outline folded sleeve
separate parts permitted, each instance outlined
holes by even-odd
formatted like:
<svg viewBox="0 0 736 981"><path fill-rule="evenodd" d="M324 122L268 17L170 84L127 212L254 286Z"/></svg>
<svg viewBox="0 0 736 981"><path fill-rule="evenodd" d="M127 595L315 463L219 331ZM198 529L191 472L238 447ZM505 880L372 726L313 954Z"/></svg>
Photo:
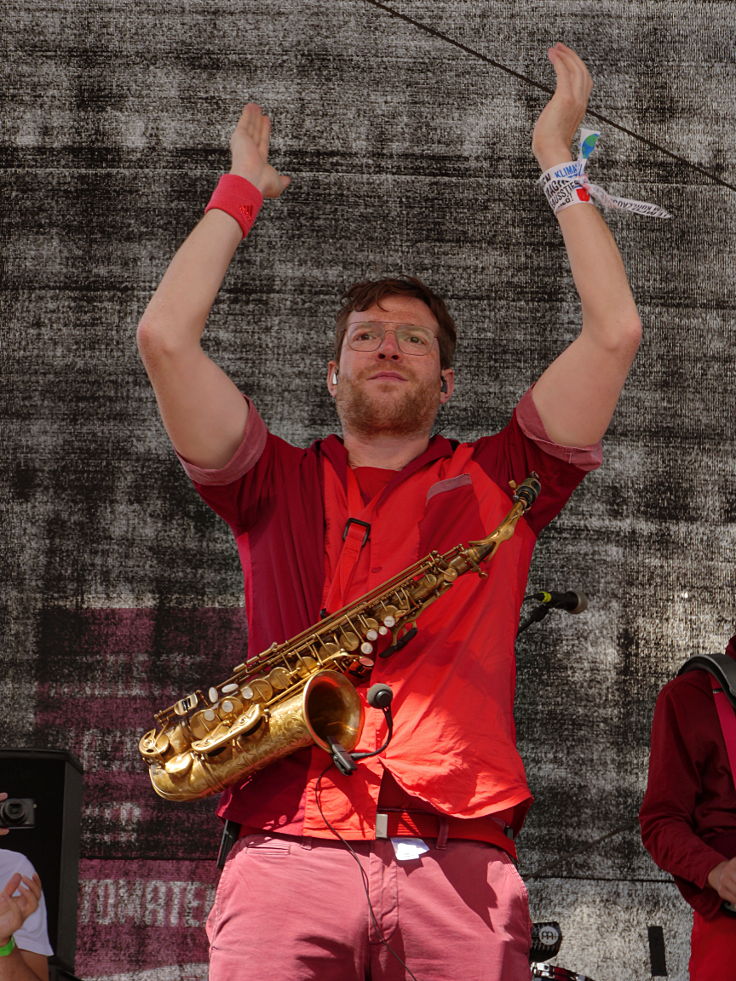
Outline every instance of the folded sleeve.
<svg viewBox="0 0 736 981"><path fill-rule="evenodd" d="M241 441L230 460L221 468L209 469L196 466L177 453L178 458L186 473L194 483L203 486L220 486L230 484L242 477L255 467L264 451L268 433L265 423L250 399L244 396L248 404L248 416Z"/></svg>
<svg viewBox="0 0 736 981"><path fill-rule="evenodd" d="M532 387L523 396L516 408L516 414L519 425L523 433L540 447L547 454L587 472L599 468L602 462L602 445L600 441L590 446L578 447L567 446L553 442L548 435L532 397Z"/></svg>
<svg viewBox="0 0 736 981"><path fill-rule="evenodd" d="M499 486L508 489L510 481L520 482L533 472L537 474L541 485L539 497L525 519L536 535L558 514L587 472L599 466L601 461L600 443L590 447L564 447L551 441L531 397L531 388L521 399L504 429L492 436L482 438L476 442L474 457Z"/></svg>

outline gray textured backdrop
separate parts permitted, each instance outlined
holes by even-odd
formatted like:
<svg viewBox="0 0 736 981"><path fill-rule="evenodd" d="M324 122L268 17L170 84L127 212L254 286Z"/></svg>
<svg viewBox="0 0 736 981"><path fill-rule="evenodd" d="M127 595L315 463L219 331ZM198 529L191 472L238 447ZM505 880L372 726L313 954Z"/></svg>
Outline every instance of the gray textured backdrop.
<svg viewBox="0 0 736 981"><path fill-rule="evenodd" d="M227 137L244 101L260 100L274 119L273 156L294 183L281 202L269 203L228 277L212 320L208 349L255 398L275 432L303 444L335 425L322 378L337 295L353 279L398 272L418 274L446 295L462 329L458 393L441 422L446 433L468 439L501 426L518 396L577 331L578 310L556 226L537 190L528 139L545 96L534 88L360 0L109 2L6 0L1 13L4 48L3 212L5 269L2 291L5 546L4 745L70 748L86 767L78 971L84 977L176 981L203 977L202 923L212 891L216 829L210 802L187 808L156 801L136 760L136 744L153 711L199 682L219 679L242 652L241 575L228 531L191 492L166 443L134 345L134 326L174 249L198 217L227 159ZM521 843L534 916L560 918L566 937L558 962L602 981L641 981L649 976L646 925L664 926L671 978L685 978L688 915L674 888L644 855L633 823L644 782L649 721L655 692L692 651L722 649L736 622L730 566L734 547L734 193L608 127L591 172L609 190L660 203L678 216L672 223L612 217L645 323L646 337L606 443L606 467L589 479L539 545L530 582L538 588L583 587L592 601L581 618L554 616L519 639L519 739L537 800ZM734 2L394 0L394 7L532 78L552 85L544 47L561 38L585 56L597 81L591 107L735 183Z"/></svg>

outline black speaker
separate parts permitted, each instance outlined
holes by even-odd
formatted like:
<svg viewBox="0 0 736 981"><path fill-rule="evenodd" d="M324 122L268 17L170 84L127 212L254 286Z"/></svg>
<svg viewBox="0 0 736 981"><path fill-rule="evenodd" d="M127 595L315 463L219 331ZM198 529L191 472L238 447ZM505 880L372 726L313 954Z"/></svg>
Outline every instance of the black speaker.
<svg viewBox="0 0 736 981"><path fill-rule="evenodd" d="M82 981L76 975L72 975L62 968L49 964L49 981Z"/></svg>
<svg viewBox="0 0 736 981"><path fill-rule="evenodd" d="M35 804L32 827L24 827L22 816L16 828L0 840L0 846L24 854L33 864L40 877L47 906L49 938L55 953L52 963L73 974L76 939L82 791L82 767L75 757L65 751L43 750L0 750L0 792L6 792L10 798L31 799Z"/></svg>

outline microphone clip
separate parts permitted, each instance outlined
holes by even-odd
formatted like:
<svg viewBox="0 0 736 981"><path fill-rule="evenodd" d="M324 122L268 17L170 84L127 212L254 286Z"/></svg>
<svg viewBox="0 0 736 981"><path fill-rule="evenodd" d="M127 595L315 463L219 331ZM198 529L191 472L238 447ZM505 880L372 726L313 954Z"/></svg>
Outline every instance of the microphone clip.
<svg viewBox="0 0 736 981"><path fill-rule="evenodd" d="M329 744L333 763L339 772L346 776L352 774L357 768L357 764L354 760L352 754L348 751L339 743L329 740Z"/></svg>
<svg viewBox="0 0 736 981"><path fill-rule="evenodd" d="M393 719L391 709L391 702L394 694L388 685L380 683L372 685L367 694L367 700L371 707L380 708L384 715L387 726L387 736L382 745L374 751L354 753L347 750L340 744L328 738L332 761L339 772L346 776L351 775L357 768L357 761L380 754L386 749L390 742L393 734Z"/></svg>

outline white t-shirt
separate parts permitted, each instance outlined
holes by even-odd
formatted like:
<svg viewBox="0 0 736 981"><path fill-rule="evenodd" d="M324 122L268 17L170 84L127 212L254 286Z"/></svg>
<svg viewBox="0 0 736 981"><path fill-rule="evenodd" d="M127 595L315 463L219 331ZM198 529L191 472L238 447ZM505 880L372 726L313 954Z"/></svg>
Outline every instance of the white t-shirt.
<svg viewBox="0 0 736 981"><path fill-rule="evenodd" d="M47 956L51 956L53 952L48 937L46 904L42 893L38 908L31 914L14 934L16 946L20 949ZM0 847L0 889L4 888L11 877L17 872L29 878L36 872L32 864L23 854Z"/></svg>

